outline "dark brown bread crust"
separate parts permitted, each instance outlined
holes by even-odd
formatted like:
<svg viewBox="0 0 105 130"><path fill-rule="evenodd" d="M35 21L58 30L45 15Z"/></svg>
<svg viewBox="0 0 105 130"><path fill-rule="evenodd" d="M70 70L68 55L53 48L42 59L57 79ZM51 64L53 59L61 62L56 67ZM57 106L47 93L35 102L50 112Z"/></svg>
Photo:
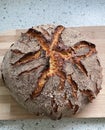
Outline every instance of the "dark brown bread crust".
<svg viewBox="0 0 105 130"><path fill-rule="evenodd" d="M42 114L50 116L53 119L59 119L63 116L68 116L75 114L81 110L87 103L92 101L96 97L99 92L101 88L102 76L102 69L99 61L97 57L97 53L95 45L91 43L84 40L80 33L70 29L64 27L60 25L56 27L54 26L41 26L34 28L29 29L26 33L22 34L19 40L15 43L10 48L6 54L2 63L2 74L6 85L10 90L17 101L31 112L37 115L41 115Z"/></svg>

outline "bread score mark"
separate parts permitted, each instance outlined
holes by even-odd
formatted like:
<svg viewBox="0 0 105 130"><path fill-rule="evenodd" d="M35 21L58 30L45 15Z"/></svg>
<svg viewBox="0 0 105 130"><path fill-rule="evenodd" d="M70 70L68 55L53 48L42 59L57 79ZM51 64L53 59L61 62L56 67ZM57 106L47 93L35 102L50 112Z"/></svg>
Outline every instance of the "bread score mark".
<svg viewBox="0 0 105 130"><path fill-rule="evenodd" d="M46 44L49 42L45 43L44 41L46 40L41 40L37 38L41 37L40 38L43 36L39 33L37 33L41 35L39 37L35 35L32 36L35 36L36 39L39 40L39 43L42 48L42 49L46 51L46 56L49 57L49 66L48 70L43 71L43 72L40 78L39 78L37 86L32 93L31 98L33 98L39 96L44 87L46 82L47 82L48 78L48 77L52 76L56 74L59 74L60 73L59 68L59 62L57 60L57 55L55 50L54 52L54 47L58 45L57 44L61 35L61 34L64 29L64 27L62 26L57 26L52 37L51 41L49 45L50 45L49 47L44 44ZM62 79L62 74L60 74L61 76ZM63 85L63 82L62 83Z"/></svg>
<svg viewBox="0 0 105 130"><path fill-rule="evenodd" d="M18 65L25 64L39 58L41 54L41 52L39 51L35 52L30 52L24 55L22 56L24 57L22 57L17 61L14 63L10 63L13 65ZM20 52L16 51L12 51L15 52L16 54Z"/></svg>
<svg viewBox="0 0 105 130"><path fill-rule="evenodd" d="M55 47L56 48L58 44L59 40L60 37L62 32L64 29L64 27L60 25L56 27L53 35L52 36L51 45L49 49L52 51L52 49L53 51Z"/></svg>
<svg viewBox="0 0 105 130"><path fill-rule="evenodd" d="M73 80L71 75L68 75L67 78L68 83L71 85L72 93L72 97L73 97L77 100L78 99L77 95L78 87L77 83Z"/></svg>
<svg viewBox="0 0 105 130"><path fill-rule="evenodd" d="M44 87L44 86L48 79L49 79L47 75L48 71L46 70L44 70L42 74L38 80L37 87L35 87L35 88L31 95L30 96L32 100L33 98L39 96Z"/></svg>
<svg viewBox="0 0 105 130"><path fill-rule="evenodd" d="M47 40L42 33L32 28L28 30L27 33L28 35L33 37L37 39L40 45L44 51L48 52L49 48L48 41Z"/></svg>
<svg viewBox="0 0 105 130"><path fill-rule="evenodd" d="M89 42L85 41L81 41L77 43L76 43L73 48L74 54L73 53L74 56L72 58L73 63L77 65L76 66L80 69L78 70L82 70L80 71L85 74L87 77L88 75L88 73L85 67L81 62L81 60L90 56L97 53L95 46L95 45ZM90 51L85 54L80 56L76 56L76 52L75 51L81 48L88 48L89 50Z"/></svg>

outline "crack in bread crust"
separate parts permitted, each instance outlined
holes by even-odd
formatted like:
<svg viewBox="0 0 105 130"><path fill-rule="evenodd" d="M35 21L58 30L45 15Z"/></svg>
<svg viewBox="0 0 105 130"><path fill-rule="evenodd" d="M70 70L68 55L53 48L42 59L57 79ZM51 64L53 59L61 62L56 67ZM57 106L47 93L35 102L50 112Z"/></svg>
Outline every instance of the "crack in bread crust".
<svg viewBox="0 0 105 130"><path fill-rule="evenodd" d="M87 96L88 99L91 103L92 101L95 97L94 92L93 94L92 90L87 90L89 89L85 90L80 90L81 93Z"/></svg>
<svg viewBox="0 0 105 130"><path fill-rule="evenodd" d="M11 49L12 52L16 54L25 54L20 51L21 50L15 49Z"/></svg>
<svg viewBox="0 0 105 130"><path fill-rule="evenodd" d="M43 49L43 50L48 51L49 50L48 41L47 40L42 33L32 28L28 30L27 33L28 35L33 37L37 39L38 40L40 45Z"/></svg>
<svg viewBox="0 0 105 130"><path fill-rule="evenodd" d="M31 96L31 100L32 99L35 97L39 96L44 87L44 86L48 79L49 79L47 75L48 71L46 70L44 70L42 74L38 80L37 86L34 90L30 96Z"/></svg>
<svg viewBox="0 0 105 130"><path fill-rule="evenodd" d="M53 51L54 48L57 44L59 40L59 38L61 34L64 29L64 27L62 26L58 26L55 30L53 35L52 38L50 45L52 45L48 48L46 48L46 46L44 42L40 40L41 44L39 45L44 45L42 46L41 46L43 50L43 46L44 46L44 48L46 51L46 56L50 58L49 62L49 66L50 65L48 70L43 72L41 76L38 81L38 85L33 92L31 96L31 97L35 97L39 96L44 87L44 86L48 79L48 77L53 75L57 73L57 74L61 73L59 72L59 68L56 66L60 66L57 64L60 62L57 62L56 51Z"/></svg>
<svg viewBox="0 0 105 130"><path fill-rule="evenodd" d="M24 55L22 56L24 57L22 57L17 61L14 63L10 63L13 65L19 65L27 63L33 61L34 59L38 59L40 57L41 53L42 52L38 51L34 53L32 52L30 52ZM12 51L14 52L17 54L18 54L18 51L15 52L16 51Z"/></svg>
<svg viewBox="0 0 105 130"><path fill-rule="evenodd" d="M68 75L67 78L68 83L71 85L72 91L72 96L77 100L78 99L77 95L78 87L75 81L73 80L71 75Z"/></svg>

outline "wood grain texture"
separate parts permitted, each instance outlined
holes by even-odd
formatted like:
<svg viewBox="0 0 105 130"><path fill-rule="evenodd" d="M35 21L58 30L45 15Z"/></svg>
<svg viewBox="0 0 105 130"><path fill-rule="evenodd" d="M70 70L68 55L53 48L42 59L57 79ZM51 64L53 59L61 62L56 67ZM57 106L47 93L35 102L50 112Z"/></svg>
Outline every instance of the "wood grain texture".
<svg viewBox="0 0 105 130"><path fill-rule="evenodd" d="M96 117L100 118L105 117L105 100L104 102L105 96L105 86L104 88L105 80L105 26L100 26L96 27L77 27L73 29L79 30L82 33L86 35L86 40L87 40L95 44L98 51L98 56L101 62L101 64L103 68L103 78L102 89L100 93L94 101L93 99L93 102L88 104L83 110L83 111L72 117L75 118L96 118ZM23 108L19 105L18 104L12 97L10 91L5 87L1 78L1 71L0 74L0 120L4 120L19 119L37 118L41 118L34 115L30 114ZM17 30L11 30L6 32L0 33L0 67L4 55L6 51L7 51L11 44L13 44L18 37L21 33L27 31L24 29L21 29Z"/></svg>

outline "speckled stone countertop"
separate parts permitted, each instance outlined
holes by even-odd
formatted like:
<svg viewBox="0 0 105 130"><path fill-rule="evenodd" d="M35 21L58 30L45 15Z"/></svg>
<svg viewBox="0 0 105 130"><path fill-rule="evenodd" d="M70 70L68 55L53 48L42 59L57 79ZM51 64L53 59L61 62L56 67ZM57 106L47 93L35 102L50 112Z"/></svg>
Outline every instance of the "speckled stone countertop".
<svg viewBox="0 0 105 130"><path fill-rule="evenodd" d="M105 0L55 0L0 0L0 32L3 31L11 29L23 28L27 28L41 24L45 24L49 23L56 24L62 24L65 26L90 26L101 25L105 25ZM105 130L105 119L75 119L65 118L57 121L53 121L49 119L42 119L28 120L8 121L0 121L0 130Z"/></svg>

